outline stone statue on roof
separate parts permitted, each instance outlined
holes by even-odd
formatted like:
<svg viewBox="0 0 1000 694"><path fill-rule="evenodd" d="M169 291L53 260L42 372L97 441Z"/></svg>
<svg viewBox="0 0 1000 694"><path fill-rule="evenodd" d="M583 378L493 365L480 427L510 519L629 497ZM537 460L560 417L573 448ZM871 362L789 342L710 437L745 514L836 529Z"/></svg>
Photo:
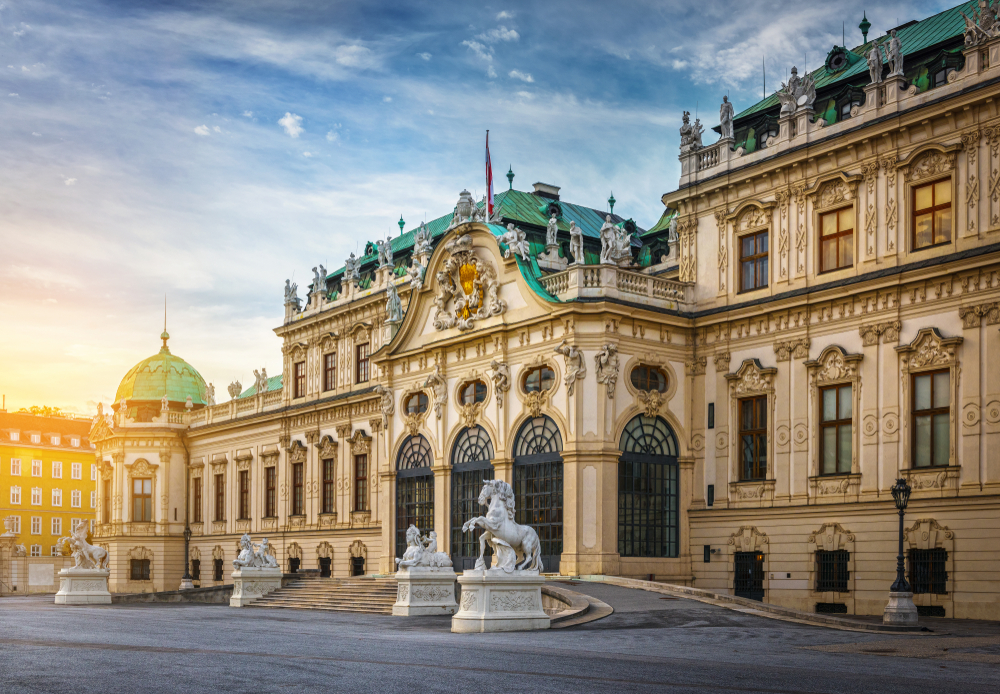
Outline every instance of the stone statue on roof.
<svg viewBox="0 0 1000 694"><path fill-rule="evenodd" d="M290 281L287 278L284 291L284 304L294 304L298 310L300 304L300 300L297 296L297 284Z"/></svg>
<svg viewBox="0 0 1000 694"><path fill-rule="evenodd" d="M583 242L583 236L581 228L576 225L575 221L571 221L569 230L570 236L570 253L573 257L574 264L584 264L585 260Z"/></svg>
<svg viewBox="0 0 1000 694"><path fill-rule="evenodd" d="M401 301L395 283L391 280L387 283L386 298L386 311L387 315L386 322L391 323L399 323L402 319L402 313Z"/></svg>
<svg viewBox="0 0 1000 694"><path fill-rule="evenodd" d="M721 135L720 139L734 139L733 121L734 117L734 108L731 102L729 102L727 96L723 96L723 101L720 107L720 125Z"/></svg>
<svg viewBox="0 0 1000 694"><path fill-rule="evenodd" d="M347 283L360 281L360 275L358 267L359 263L352 251L348 259L345 260L344 271L344 281L349 282Z"/></svg>
<svg viewBox="0 0 1000 694"><path fill-rule="evenodd" d="M882 44L886 54L886 61L889 65L890 69L889 77L903 77L903 59L900 40L896 37L896 31L895 29L890 32L891 37L887 43Z"/></svg>
<svg viewBox="0 0 1000 694"><path fill-rule="evenodd" d="M679 239L677 230L678 226L678 217L676 213L675 213L668 227L668 231L667 238L668 243L676 243Z"/></svg>
<svg viewBox="0 0 1000 694"><path fill-rule="evenodd" d="M697 132L701 126L697 119L693 126L690 122L690 112L684 111L682 115L682 125L680 129L680 134L681 138L680 147L682 154L692 150L701 148L701 132Z"/></svg>
<svg viewBox="0 0 1000 694"><path fill-rule="evenodd" d="M960 12L965 22L964 37L964 42L967 47L975 46L1000 35L1000 4L991 4L985 0L979 0L979 12L973 11L971 18Z"/></svg>
<svg viewBox="0 0 1000 694"><path fill-rule="evenodd" d="M431 252L431 234L427 229L425 223L422 222L415 236L414 243L414 248L413 255L418 255Z"/></svg>
<svg viewBox="0 0 1000 694"><path fill-rule="evenodd" d="M314 274L314 278L312 288L312 292L317 292L321 291L325 292L326 288L326 277L327 275L326 268L321 264L316 267L311 268Z"/></svg>
<svg viewBox="0 0 1000 694"><path fill-rule="evenodd" d="M601 248L600 262L603 264L614 264L614 257L616 248L615 237L615 228L611 221L610 215L606 215L606 219L599 232L602 249Z"/></svg>
<svg viewBox="0 0 1000 694"><path fill-rule="evenodd" d="M791 69L791 75L787 84L783 83L781 88L775 93L781 104L780 116L789 115L800 109L808 109L812 108L816 95L814 79L810 75L800 78L796 67L794 65Z"/></svg>
<svg viewBox="0 0 1000 694"><path fill-rule="evenodd" d="M867 61L870 74L870 83L877 84L883 81L882 75L883 67L882 55L876 40L867 54Z"/></svg>
<svg viewBox="0 0 1000 694"><path fill-rule="evenodd" d="M415 254L411 265L406 272L411 281L410 286L412 290L418 290L422 288L423 283L426 271L426 267L420 263Z"/></svg>
<svg viewBox="0 0 1000 694"><path fill-rule="evenodd" d="M229 385L227 389L231 399L235 399L241 394L242 390L242 386L240 382L236 380Z"/></svg>
<svg viewBox="0 0 1000 694"><path fill-rule="evenodd" d="M168 397L165 392L161 400L161 412L165 412L169 410L169 404Z"/></svg>
<svg viewBox="0 0 1000 694"><path fill-rule="evenodd" d="M547 225L546 236L546 247L557 245L558 242L557 237L558 233L557 216L553 211Z"/></svg>
<svg viewBox="0 0 1000 694"><path fill-rule="evenodd" d="M212 406L216 405L215 394L215 389L214 384L210 383L206 386L206 390L203 398L207 406Z"/></svg>
<svg viewBox="0 0 1000 694"><path fill-rule="evenodd" d="M509 258L512 252L521 256L525 262L530 262L530 245L526 238L525 232L519 228L515 227L513 223L508 223L507 228L507 232L497 238L498 244L504 244L509 246L504 255L505 258Z"/></svg>
<svg viewBox="0 0 1000 694"><path fill-rule="evenodd" d="M384 240L377 240L375 244L377 248L378 258L378 268L391 267L393 264L393 253L391 245L391 237Z"/></svg>

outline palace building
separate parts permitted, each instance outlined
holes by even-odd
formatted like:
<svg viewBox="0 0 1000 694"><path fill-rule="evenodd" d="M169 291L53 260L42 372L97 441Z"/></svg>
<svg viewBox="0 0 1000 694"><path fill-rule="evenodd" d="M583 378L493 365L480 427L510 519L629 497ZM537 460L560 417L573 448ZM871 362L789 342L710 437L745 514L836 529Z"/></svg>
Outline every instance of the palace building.
<svg viewBox="0 0 1000 694"><path fill-rule="evenodd" d="M1000 372L986 368L1000 353L1000 27L990 6L970 2L851 48L836 46L820 67L739 114L722 106L719 142L704 146L699 122L682 127L680 184L663 195L664 215L648 229L613 213L562 201L558 187L538 182L530 193L510 189L497 195L492 214L463 190L454 211L353 257L332 274L319 266L304 303L286 286L281 377L260 373L253 387L230 386L231 401L215 405L213 387L167 347L128 372L111 413L96 417L89 438L96 444L100 476L96 541L110 551L112 591L176 590L186 572L201 586L226 583L242 532L267 537L282 568L331 575L392 574L409 523L436 534L458 570L471 567L479 551L477 535L461 532L464 521L483 512L476 501L484 478L508 480L517 494L516 520L538 530L545 570L566 575L611 574L664 580L815 611L882 614L894 575L898 518L888 489L901 477L914 488L906 514L905 553L915 601L923 614L1000 619L996 541L1000 523Z"/></svg>

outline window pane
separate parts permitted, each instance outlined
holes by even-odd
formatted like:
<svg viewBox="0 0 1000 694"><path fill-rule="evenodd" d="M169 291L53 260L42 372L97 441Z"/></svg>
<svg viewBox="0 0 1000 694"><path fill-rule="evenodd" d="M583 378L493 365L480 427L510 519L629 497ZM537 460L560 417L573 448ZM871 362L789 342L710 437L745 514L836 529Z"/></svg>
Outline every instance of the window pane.
<svg viewBox="0 0 1000 694"><path fill-rule="evenodd" d="M933 460L933 465L947 465L949 461L950 443L949 432L950 414L936 414L933 419L934 437Z"/></svg>
<svg viewBox="0 0 1000 694"><path fill-rule="evenodd" d="M754 262L742 262L742 281L741 290L746 291L754 288Z"/></svg>
<svg viewBox="0 0 1000 694"><path fill-rule="evenodd" d="M767 397L759 397L754 400L757 410L757 417L756 428L762 429L766 427L767 421L767 415L766 411L767 405Z"/></svg>
<svg viewBox="0 0 1000 694"><path fill-rule="evenodd" d="M933 375L933 407L948 407L950 402L949 391L949 372L942 372Z"/></svg>
<svg viewBox="0 0 1000 694"><path fill-rule="evenodd" d="M934 212L935 224L935 228L934 243L944 243L951 240L951 208Z"/></svg>
<svg viewBox="0 0 1000 694"><path fill-rule="evenodd" d="M915 237L914 241L916 249L933 244L933 238L931 225L932 223L932 214L918 215L915 220Z"/></svg>
<svg viewBox="0 0 1000 694"><path fill-rule="evenodd" d="M539 372L536 370L532 370L527 376L525 382L525 389L529 392L537 391L539 388Z"/></svg>
<svg viewBox="0 0 1000 694"><path fill-rule="evenodd" d="M839 212L839 231L853 230L854 226L853 218L854 216L852 209L844 209Z"/></svg>
<svg viewBox="0 0 1000 694"><path fill-rule="evenodd" d="M822 235L825 236L833 234L837 232L836 223L836 219L837 215L835 213L831 214L826 214L822 216Z"/></svg>
<svg viewBox="0 0 1000 694"><path fill-rule="evenodd" d="M142 494L142 479L133 479L133 494Z"/></svg>
<svg viewBox="0 0 1000 694"><path fill-rule="evenodd" d="M951 182L948 180L938 182L934 186L934 202L935 206L951 202Z"/></svg>
<svg viewBox="0 0 1000 694"><path fill-rule="evenodd" d="M851 470L852 444L852 427L849 425L842 425L838 427L839 447L838 465L837 470L842 473L849 473Z"/></svg>
<svg viewBox="0 0 1000 694"><path fill-rule="evenodd" d="M549 390L552 386L554 379L554 371L547 367L542 367L541 390Z"/></svg>
<svg viewBox="0 0 1000 694"><path fill-rule="evenodd" d="M823 434L822 439L822 474L829 474L836 471L836 427L827 427L822 430Z"/></svg>
<svg viewBox="0 0 1000 694"><path fill-rule="evenodd" d="M929 375L919 376L914 378L914 393L915 397L914 401L916 410L923 410L931 408L931 392L930 394L931 378Z"/></svg>
<svg viewBox="0 0 1000 694"><path fill-rule="evenodd" d="M931 465L931 452L930 448L931 436L931 416L921 416L915 418L914 467L925 467Z"/></svg>
<svg viewBox="0 0 1000 694"><path fill-rule="evenodd" d="M933 186L923 186L915 190L915 206L916 210L923 210L933 206L933 201L932 194Z"/></svg>
<svg viewBox="0 0 1000 694"><path fill-rule="evenodd" d="M754 255L754 236L747 236L741 239L741 256L746 257Z"/></svg>
<svg viewBox="0 0 1000 694"><path fill-rule="evenodd" d="M765 257L757 261L757 269L756 286L761 287L767 286L768 280L768 258Z"/></svg>
<svg viewBox="0 0 1000 694"><path fill-rule="evenodd" d="M821 244L821 268L823 271L833 269L838 266L837 249L837 239L822 240Z"/></svg>
<svg viewBox="0 0 1000 694"><path fill-rule="evenodd" d="M838 240L840 241L839 248L840 252L839 267L848 267L853 265L853 234L848 234Z"/></svg>
<svg viewBox="0 0 1000 694"><path fill-rule="evenodd" d="M837 390L832 388L822 391L822 396L823 400L822 405L822 421L830 421L837 418L836 398Z"/></svg>
<svg viewBox="0 0 1000 694"><path fill-rule="evenodd" d="M762 233L755 236L758 240L758 253L767 252L768 250L768 233Z"/></svg>
<svg viewBox="0 0 1000 694"><path fill-rule="evenodd" d="M839 419L848 419L852 417L852 390L851 386L844 386L839 389L839 395L840 399L839 406Z"/></svg>
<svg viewBox="0 0 1000 694"><path fill-rule="evenodd" d="M143 479L143 493L149 495L147 494L151 494L151 479Z"/></svg>

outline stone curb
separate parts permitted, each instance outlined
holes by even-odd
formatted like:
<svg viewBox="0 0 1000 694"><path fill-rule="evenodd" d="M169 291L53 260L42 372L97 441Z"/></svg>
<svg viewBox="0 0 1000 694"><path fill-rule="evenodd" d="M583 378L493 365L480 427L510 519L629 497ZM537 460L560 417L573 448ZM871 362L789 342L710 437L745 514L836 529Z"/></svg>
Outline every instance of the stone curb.
<svg viewBox="0 0 1000 694"><path fill-rule="evenodd" d="M845 630L888 633L932 633L925 626L892 626L881 624L871 624L834 616L809 613L781 606L763 603L745 598L689 587L614 576L596 575L585 575L573 579L582 581L601 582L663 594L679 595L702 602L749 614L786 621Z"/></svg>
<svg viewBox="0 0 1000 694"><path fill-rule="evenodd" d="M551 629L563 628L598 620L613 613L613 609L610 605L589 596L569 590L560 586L556 586L546 583L541 588L542 592L551 596L556 597L562 601L568 601L570 607L551 616Z"/></svg>

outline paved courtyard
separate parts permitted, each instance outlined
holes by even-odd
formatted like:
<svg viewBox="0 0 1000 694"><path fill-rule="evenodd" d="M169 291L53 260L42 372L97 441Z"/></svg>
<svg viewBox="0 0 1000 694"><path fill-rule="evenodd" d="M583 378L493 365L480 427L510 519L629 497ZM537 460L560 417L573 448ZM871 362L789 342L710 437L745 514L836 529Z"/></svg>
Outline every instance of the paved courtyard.
<svg viewBox="0 0 1000 694"><path fill-rule="evenodd" d="M155 605L56 608L49 597L0 599L0 693L15 694L41 692L128 692L506 692L755 692L990 693L1000 692L1000 626L993 624L937 621L933 636L896 636L832 630L766 619L692 601L607 585L579 584L568 587L612 604L616 612L605 619L570 628L540 632L481 635L451 635L447 617L403 618L294 610L232 609L223 606Z"/></svg>

